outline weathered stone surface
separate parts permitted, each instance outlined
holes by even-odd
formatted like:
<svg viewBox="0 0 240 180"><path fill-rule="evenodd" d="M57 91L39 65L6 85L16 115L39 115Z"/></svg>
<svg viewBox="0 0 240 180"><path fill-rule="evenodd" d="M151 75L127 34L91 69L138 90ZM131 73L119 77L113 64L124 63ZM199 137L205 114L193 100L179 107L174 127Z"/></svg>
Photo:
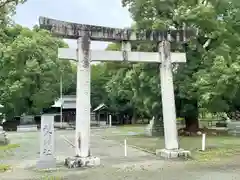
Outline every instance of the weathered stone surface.
<svg viewBox="0 0 240 180"><path fill-rule="evenodd" d="M169 30L161 31L147 30L135 31L131 29L123 29L106 27L100 26L81 24L66 22L45 17L40 17L39 20L40 27L51 31L54 35L64 37L70 39L77 39L83 36L84 32L88 31L90 36L92 40L105 41L142 41L153 41L157 42L165 40L176 42L183 42L190 37L196 35L195 31L187 29L187 31L183 28L179 30Z"/></svg>
<svg viewBox="0 0 240 180"><path fill-rule="evenodd" d="M240 122L238 121L231 121L227 122L228 133L229 135L238 136L240 137Z"/></svg>
<svg viewBox="0 0 240 180"><path fill-rule="evenodd" d="M145 129L145 135L150 136L163 136L164 134L164 129L163 122L160 118L160 120L155 120L155 118L153 118L150 122Z"/></svg>
<svg viewBox="0 0 240 180"><path fill-rule="evenodd" d="M164 158L170 159L175 158L182 158L180 157L187 158L191 156L191 155L190 151L185 150L181 149L171 150L163 149L159 149L157 150L156 151L156 155L158 155Z"/></svg>
<svg viewBox="0 0 240 180"><path fill-rule="evenodd" d="M73 168L86 167L90 167L99 166L100 164L100 158L91 156L89 157L74 157L65 159L65 166L67 166L69 168Z"/></svg>
<svg viewBox="0 0 240 180"><path fill-rule="evenodd" d="M55 147L54 130L54 116L50 115L42 115L41 120L41 125L40 150L40 157L36 164L37 168L42 169L56 168Z"/></svg>

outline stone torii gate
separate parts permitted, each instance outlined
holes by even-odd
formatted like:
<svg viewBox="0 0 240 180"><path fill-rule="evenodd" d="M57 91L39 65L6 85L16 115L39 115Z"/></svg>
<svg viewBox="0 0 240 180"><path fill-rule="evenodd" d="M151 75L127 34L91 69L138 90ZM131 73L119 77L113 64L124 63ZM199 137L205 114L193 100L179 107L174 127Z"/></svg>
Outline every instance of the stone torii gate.
<svg viewBox="0 0 240 180"><path fill-rule="evenodd" d="M66 164L80 164L82 166L86 166L90 161L93 165L101 161L97 158L93 158L89 153L90 137L90 62L97 61L130 62L161 63L160 69L161 83L163 118L164 126L165 148L159 151L161 156L171 158L189 152L179 149L178 137L176 123L176 115L174 93L172 73L172 63L182 63L186 62L186 53L170 53L170 42L185 42L194 32L186 29L167 31L149 31L145 30L138 32L136 32L130 29L120 29L98 26L79 24L61 21L44 17L40 17L39 21L41 28L46 29L52 32L54 36L70 39L77 39L77 49L59 48L58 53L59 58L77 61L77 89L76 112L76 138L75 136L76 157L70 159ZM90 50L90 42L95 40L99 41L122 42L122 51L114 51ZM158 43L159 47L158 52L131 52L131 41L146 41Z"/></svg>

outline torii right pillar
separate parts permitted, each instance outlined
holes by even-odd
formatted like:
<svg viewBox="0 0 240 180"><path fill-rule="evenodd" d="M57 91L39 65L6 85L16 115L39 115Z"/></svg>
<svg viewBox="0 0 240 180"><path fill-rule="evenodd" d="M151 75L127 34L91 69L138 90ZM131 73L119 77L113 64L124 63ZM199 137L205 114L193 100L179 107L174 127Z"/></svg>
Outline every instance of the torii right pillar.
<svg viewBox="0 0 240 180"><path fill-rule="evenodd" d="M165 41L160 42L159 45L159 56L161 60L160 73L161 85L162 107L163 117L164 127L165 149L156 150L156 154L161 156L165 158L177 158L182 156L186 157L190 156L190 151L187 151L179 148L178 134L177 130L176 117L175 98L174 95L173 76L172 72L171 51L171 46L169 41L163 40Z"/></svg>

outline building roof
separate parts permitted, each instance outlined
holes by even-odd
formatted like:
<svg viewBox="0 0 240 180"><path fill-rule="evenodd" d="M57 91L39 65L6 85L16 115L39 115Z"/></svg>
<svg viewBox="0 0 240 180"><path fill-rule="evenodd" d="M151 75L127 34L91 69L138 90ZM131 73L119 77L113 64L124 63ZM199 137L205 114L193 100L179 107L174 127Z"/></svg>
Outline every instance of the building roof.
<svg viewBox="0 0 240 180"><path fill-rule="evenodd" d="M99 111L104 109L108 107L103 103L101 104L94 109L93 112Z"/></svg>
<svg viewBox="0 0 240 180"><path fill-rule="evenodd" d="M76 95L64 95L61 100L61 98L60 98L55 101L54 105L52 105L52 107L56 107L60 108L62 106L63 109L76 109Z"/></svg>
<svg viewBox="0 0 240 180"><path fill-rule="evenodd" d="M54 105L50 106L53 107L61 107L61 106L63 103L64 102L60 99L59 99L55 101Z"/></svg>

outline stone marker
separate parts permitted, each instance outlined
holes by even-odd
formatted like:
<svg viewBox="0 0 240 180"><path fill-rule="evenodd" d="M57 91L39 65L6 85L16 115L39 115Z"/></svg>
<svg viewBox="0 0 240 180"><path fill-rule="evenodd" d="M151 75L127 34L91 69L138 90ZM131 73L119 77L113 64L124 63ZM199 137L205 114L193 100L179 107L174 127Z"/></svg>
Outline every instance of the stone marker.
<svg viewBox="0 0 240 180"><path fill-rule="evenodd" d="M42 115L41 120L41 124L40 143L40 158L38 162L37 163L37 168L42 169L56 168L55 150L54 149L55 145L54 134L54 116L50 115Z"/></svg>
<svg viewBox="0 0 240 180"><path fill-rule="evenodd" d="M17 132L31 132L38 131L37 126L38 125L33 123L35 123L34 116L30 115L22 115L20 119L20 125L17 126Z"/></svg>
<svg viewBox="0 0 240 180"><path fill-rule="evenodd" d="M154 116L151 121L150 119L150 122L145 129L145 135L150 136L163 136L164 134L164 130L163 121L162 119L156 120Z"/></svg>
<svg viewBox="0 0 240 180"><path fill-rule="evenodd" d="M112 115L110 113L109 118L109 127L112 127Z"/></svg>

